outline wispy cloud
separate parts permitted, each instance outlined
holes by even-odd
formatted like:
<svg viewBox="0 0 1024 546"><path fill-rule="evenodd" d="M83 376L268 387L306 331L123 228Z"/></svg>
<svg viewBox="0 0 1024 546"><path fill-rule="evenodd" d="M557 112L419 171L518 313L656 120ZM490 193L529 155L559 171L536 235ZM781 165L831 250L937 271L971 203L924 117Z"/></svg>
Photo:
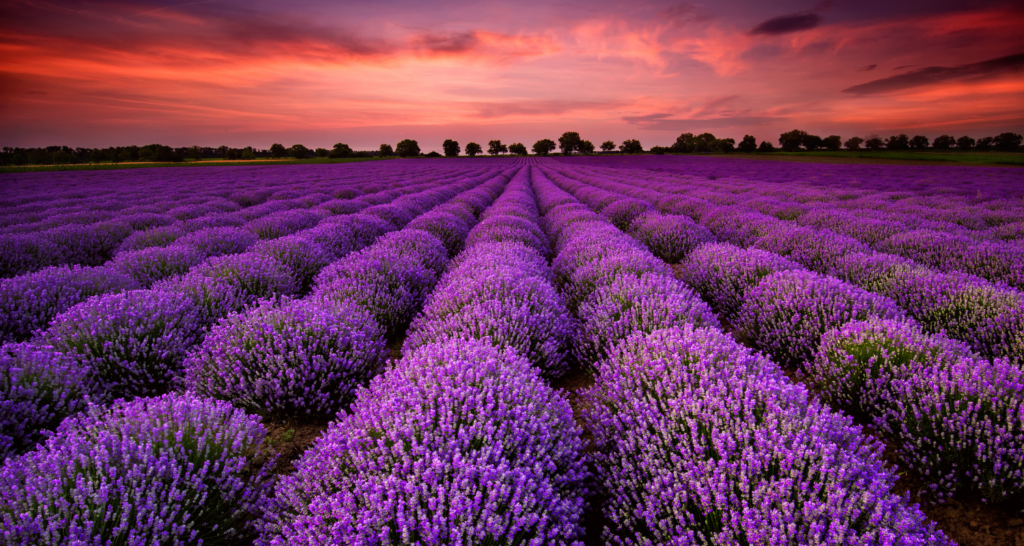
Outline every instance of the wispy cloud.
<svg viewBox="0 0 1024 546"><path fill-rule="evenodd" d="M1010 75L1016 76L1024 74L1024 53L979 62L950 67L932 66L911 71L903 74L875 80L843 89L842 92L857 95L872 95L892 93L925 86L932 86L955 80L977 80L994 77Z"/></svg>

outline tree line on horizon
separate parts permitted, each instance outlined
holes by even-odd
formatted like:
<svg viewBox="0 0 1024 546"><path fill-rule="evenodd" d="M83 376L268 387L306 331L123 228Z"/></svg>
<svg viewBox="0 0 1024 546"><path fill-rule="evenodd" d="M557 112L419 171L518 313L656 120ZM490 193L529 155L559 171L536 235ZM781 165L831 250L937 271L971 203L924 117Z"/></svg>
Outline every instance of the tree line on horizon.
<svg viewBox="0 0 1024 546"><path fill-rule="evenodd" d="M618 145L609 140L600 145L600 153L641 154L739 152L746 153L783 151L787 152L825 150L874 151L938 150L983 151L993 150L1019 152L1024 136L1009 132L977 139L967 136L942 135L931 141L927 136L899 134L883 139L877 136L842 138L837 135L821 137L799 129L780 134L778 148L766 139L758 143L754 136L746 134L738 144L733 138L718 138L710 133L682 133L671 146L655 146L645 151L639 140L627 139ZM227 160L336 158L405 157L442 157L438 152L423 153L415 139L404 139L393 147L386 143L372 151L356 151L344 143L336 143L332 149L320 148L311 149L299 143L288 147L276 142L268 149L194 146L177 148L157 144L101 148L73 148L66 146L31 148L3 147L0 153L0 165L25 165L140 162L179 162L187 160L220 159ZM595 153L596 147L592 142L581 138L578 132L566 132L555 141L547 138L536 141L529 150L524 143L503 144L501 140L489 140L486 152L490 157L507 154L548 156L557 149L564 155ZM461 156L463 150L458 141L447 139L442 144L444 158ZM465 156L474 157L484 153L483 145L470 141L465 147Z"/></svg>

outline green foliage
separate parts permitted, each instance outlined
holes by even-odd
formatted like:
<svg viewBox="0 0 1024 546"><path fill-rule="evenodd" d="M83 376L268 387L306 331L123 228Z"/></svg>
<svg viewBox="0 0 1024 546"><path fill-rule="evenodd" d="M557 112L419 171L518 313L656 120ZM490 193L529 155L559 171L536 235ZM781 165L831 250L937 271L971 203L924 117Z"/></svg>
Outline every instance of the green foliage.
<svg viewBox="0 0 1024 546"><path fill-rule="evenodd" d="M336 143L333 148L330 152L329 157L334 158L343 158L352 157L353 151L347 144L341 143Z"/></svg>
<svg viewBox="0 0 1024 546"><path fill-rule="evenodd" d="M564 155L569 155L577 151L581 140L580 136L578 132L565 132L558 138L559 148Z"/></svg>
<svg viewBox="0 0 1024 546"><path fill-rule="evenodd" d="M383 157L388 157L394 155L394 151L390 144L382 143L379 149L379 155Z"/></svg>
<svg viewBox="0 0 1024 546"><path fill-rule="evenodd" d="M534 143L532 147L533 151L536 155L542 156L546 156L556 148L556 144L552 140L548 139L541 139Z"/></svg>
<svg viewBox="0 0 1024 546"><path fill-rule="evenodd" d="M956 144L956 139L949 135L941 135L934 140L932 144L933 148L939 150L946 150L950 148Z"/></svg>
<svg viewBox="0 0 1024 546"><path fill-rule="evenodd" d="M756 140L754 136L750 135L745 135L742 140L737 147L740 152L746 153L750 153L754 152L757 148Z"/></svg>
<svg viewBox="0 0 1024 546"><path fill-rule="evenodd" d="M860 137L854 136L847 140L843 145L849 150L859 150L862 143L866 140Z"/></svg>
<svg viewBox="0 0 1024 546"><path fill-rule="evenodd" d="M401 157L412 157L420 155L420 149L416 140L409 139L405 139L396 144L395 153Z"/></svg>
<svg viewBox="0 0 1024 546"><path fill-rule="evenodd" d="M836 151L840 149L842 145L842 141L840 135L831 135L821 140L823 147L831 151Z"/></svg>
<svg viewBox="0 0 1024 546"><path fill-rule="evenodd" d="M458 156L461 151L461 149L458 142L451 139L446 139L442 145L445 157L454 157Z"/></svg>
<svg viewBox="0 0 1024 546"><path fill-rule="evenodd" d="M508 148L506 145L502 144L500 140L491 140L488 144L488 153L493 156L506 153L508 152Z"/></svg>
<svg viewBox="0 0 1024 546"><path fill-rule="evenodd" d="M619 146L619 150L623 153L628 154L640 154L644 151L642 146L639 140L633 139L629 139L631 140L626 140ZM604 149L604 145L602 145L602 149Z"/></svg>
<svg viewBox="0 0 1024 546"><path fill-rule="evenodd" d="M787 152L798 151L805 142L805 138L809 136L806 131L799 130L795 130L781 134L779 140L782 149Z"/></svg>
<svg viewBox="0 0 1024 546"><path fill-rule="evenodd" d="M524 156L528 155L528 151L525 145L521 143L513 143L508 146L508 150L509 152L520 156Z"/></svg>
<svg viewBox="0 0 1024 546"><path fill-rule="evenodd" d="M474 157L482 152L482 148L479 144L474 142L471 142L466 145L466 154L471 157Z"/></svg>
<svg viewBox="0 0 1024 546"><path fill-rule="evenodd" d="M604 152L609 152L613 151L616 147L617 146L613 143L615 142L609 140L604 142L600 145L601 150Z"/></svg>

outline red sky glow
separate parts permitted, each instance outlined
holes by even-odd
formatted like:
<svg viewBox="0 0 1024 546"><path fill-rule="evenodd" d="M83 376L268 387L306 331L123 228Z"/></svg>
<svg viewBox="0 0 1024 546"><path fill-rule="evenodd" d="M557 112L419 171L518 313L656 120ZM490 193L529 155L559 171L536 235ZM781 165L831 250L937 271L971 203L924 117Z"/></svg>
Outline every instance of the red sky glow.
<svg viewBox="0 0 1024 546"><path fill-rule="evenodd" d="M0 144L7 146L100 146L142 144L267 147L274 142L325 148L342 141L357 149L376 149L380 143L414 137L424 150L439 150L442 140L531 142L573 130L596 143L636 138L646 147L671 144L681 132L776 140L779 133L797 127L820 135L967 134L977 137L1005 131L1024 132L1024 8L1020 2L884 1L807 2L730 0L708 4L645 1L569 3L533 2L305 2L300 4L234 1L158 2L12 0L0 2Z"/></svg>

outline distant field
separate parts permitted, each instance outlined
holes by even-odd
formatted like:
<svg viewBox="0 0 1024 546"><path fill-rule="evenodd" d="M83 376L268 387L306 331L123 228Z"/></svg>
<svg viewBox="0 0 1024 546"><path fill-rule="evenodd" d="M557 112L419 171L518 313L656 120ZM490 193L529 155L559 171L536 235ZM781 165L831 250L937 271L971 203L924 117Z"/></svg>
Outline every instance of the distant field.
<svg viewBox="0 0 1024 546"><path fill-rule="evenodd" d="M394 159L393 157L385 158L373 157L375 158L346 158L342 159L318 158L301 160L287 159L226 160L216 159L189 160L181 162L137 162L115 163L99 163L52 165L0 166L0 173L56 171L107 170L115 170L166 167L199 167L249 165L280 165L303 164L328 164L372 161L386 159Z"/></svg>
<svg viewBox="0 0 1024 546"><path fill-rule="evenodd" d="M782 152L746 154L732 154L739 157L774 160L865 163L954 164L988 166L1024 166L1024 153L1002 152L917 151L892 152L888 151L819 151L805 152Z"/></svg>

